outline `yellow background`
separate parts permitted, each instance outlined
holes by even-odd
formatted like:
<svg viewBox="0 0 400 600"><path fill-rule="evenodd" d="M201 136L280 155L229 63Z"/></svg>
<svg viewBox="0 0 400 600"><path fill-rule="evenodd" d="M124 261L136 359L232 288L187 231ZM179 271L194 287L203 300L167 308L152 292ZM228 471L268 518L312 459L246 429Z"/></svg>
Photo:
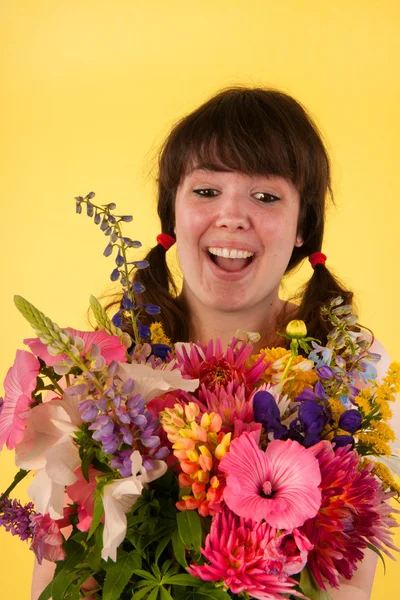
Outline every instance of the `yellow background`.
<svg viewBox="0 0 400 600"><path fill-rule="evenodd" d="M399 43L400 5L397 0L336 0L332 2L289 0L200 0L116 0L107 2L98 0L3 0L0 10L1 69L1 263L0 284L1 346L0 379L4 377L23 338L31 336L31 329L13 306L13 293L23 295L62 326L86 327L85 314L90 293L99 295L109 289L108 278L113 262L101 256L106 240L84 214L75 216L74 197L95 190L97 203L116 201L121 212L134 214L134 222L126 226L126 233L150 246L159 230L155 214L154 181L157 149L174 122L223 87L234 84L273 86L292 94L308 107L326 137L332 161L336 207L330 208L325 248L330 267L357 293L361 321L372 328L392 356L400 360L399 337L399 156L400 122ZM32 556L27 545L0 531L1 599L28 599ZM399 568L389 560L387 576L379 564L373 595L374 600L397 597ZM0 459L0 489L5 488L14 471L12 454L4 451ZM289 285L290 290L312 273L306 263ZM24 483L16 493L26 500Z"/></svg>

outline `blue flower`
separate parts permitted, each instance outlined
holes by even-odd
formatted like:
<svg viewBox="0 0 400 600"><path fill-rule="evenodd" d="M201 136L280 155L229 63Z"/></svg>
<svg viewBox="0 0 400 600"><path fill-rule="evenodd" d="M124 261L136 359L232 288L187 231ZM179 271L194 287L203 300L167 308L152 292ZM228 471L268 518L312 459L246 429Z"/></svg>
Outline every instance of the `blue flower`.
<svg viewBox="0 0 400 600"><path fill-rule="evenodd" d="M361 426L362 421L362 417L359 411L355 409L351 409L345 411L340 417L338 424L339 428L352 434L354 434Z"/></svg>
<svg viewBox="0 0 400 600"><path fill-rule="evenodd" d="M253 398L254 421L262 424L267 433L272 432L274 433L274 439L281 439L288 436L288 428L281 423L280 411L273 396L269 392L263 391L257 391Z"/></svg>
<svg viewBox="0 0 400 600"><path fill-rule="evenodd" d="M320 405L316 400L305 400L300 404L298 412L298 417L303 429L306 434L321 433L328 421L330 416L328 411L325 407Z"/></svg>

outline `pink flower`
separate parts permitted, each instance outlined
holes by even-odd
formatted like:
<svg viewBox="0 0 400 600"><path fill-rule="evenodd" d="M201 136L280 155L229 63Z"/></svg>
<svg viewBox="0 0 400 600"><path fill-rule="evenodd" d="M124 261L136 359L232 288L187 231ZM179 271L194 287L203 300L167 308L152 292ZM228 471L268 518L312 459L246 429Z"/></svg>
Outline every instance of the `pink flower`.
<svg viewBox="0 0 400 600"><path fill-rule="evenodd" d="M58 525L56 521L52 520L48 514L44 515L39 514L31 517L31 522L33 526L33 540L30 549L33 550L40 565L42 562L43 558L53 562L65 559L65 552L62 546L64 539L61 533Z"/></svg>
<svg viewBox="0 0 400 600"><path fill-rule="evenodd" d="M238 515L245 518L252 518L256 521L266 520L271 526L280 529L292 529L301 525L308 519L316 515L321 503L321 492L318 487L321 479L319 464L312 452L295 441L289 440L284 441L278 440L271 441L264 453L258 446L252 433L244 432L240 437L233 440L229 450L222 459L218 468L227 474L226 485L224 492L224 499L229 508Z"/></svg>
<svg viewBox="0 0 400 600"><path fill-rule="evenodd" d="M224 387L230 382L234 382L234 388L241 384L245 385L247 390L252 388L260 379L266 367L263 361L263 355L251 366L246 365L252 353L253 346L244 342L237 347L238 340L234 337L226 351L222 350L221 342L218 338L215 343L211 340L207 346L200 344L183 344L176 346L176 363L179 367L184 377L198 379L209 389L214 391L217 387Z"/></svg>
<svg viewBox="0 0 400 600"><path fill-rule="evenodd" d="M33 401L32 394L36 386L36 379L40 368L39 361L29 352L22 350L17 350L15 361L13 365L8 372L4 382L5 396L0 415L0 451L5 442L9 450L13 449L21 440L24 434L25 424L24 419L28 412Z"/></svg>
<svg viewBox="0 0 400 600"><path fill-rule="evenodd" d="M393 558L387 548L398 550L393 544L391 527L396 526L396 519L390 514L398 511L390 506L388 500L393 494L384 494L381 482L371 474L372 464L360 469L360 455L346 447L333 448L330 442L323 441L309 448L318 457L322 478L320 486L322 493L322 501L320 509L316 516L305 523L301 529L313 544L314 548L309 555L308 566L320 587L325 590L326 579L332 587L340 587L340 576L350 580L357 568L357 563L363 559L365 550L370 543Z"/></svg>
<svg viewBox="0 0 400 600"><path fill-rule="evenodd" d="M91 466L89 468L89 482L87 482L83 475L80 467L75 470L75 475L79 478L76 482L66 488L66 492L70 499L78 504L78 517L79 521L77 528L83 531L89 531L91 525L94 509L94 494L97 482L96 481L96 476L102 473ZM104 523L104 515L102 521Z"/></svg>
<svg viewBox="0 0 400 600"><path fill-rule="evenodd" d="M290 576L300 572L306 566L309 551L313 549L313 545L301 531L295 528L292 532L288 531L272 539L268 544L266 548L266 552L271 559L275 558L280 563L283 573Z"/></svg>
<svg viewBox="0 0 400 600"><path fill-rule="evenodd" d="M221 415L223 422L222 430L227 432L233 430L235 421L239 420L243 423L254 423L253 403L252 400L253 393L249 394L244 384L236 385L232 382L228 382L225 387L221 387L215 386L214 389L210 389L202 383L198 392L198 397L197 404L200 406L201 412L215 412Z"/></svg>
<svg viewBox="0 0 400 600"><path fill-rule="evenodd" d="M100 346L100 354L104 357L107 366L114 360L118 362L126 362L126 348L117 336L111 336L106 331L102 330L90 332L86 332L70 328L65 329L74 337L78 336L84 341L84 347L81 354L84 358L88 354L93 344ZM46 344L42 343L39 338L24 339L24 343L29 346L33 354L42 359L48 366L52 366L57 362L64 360L67 356L64 354L54 356L48 353Z"/></svg>
<svg viewBox="0 0 400 600"><path fill-rule="evenodd" d="M225 507L223 511L217 514L212 520L210 532L205 541L205 548L200 551L211 564L197 565L192 565L187 569L192 575L206 581L223 582L235 595L245 591L252 597L264 600L283 600L286 594L291 594L304 598L304 596L293 589L297 582L286 575L281 561L273 556L268 556L268 546L275 537L277 531L265 523L256 523L239 517Z"/></svg>

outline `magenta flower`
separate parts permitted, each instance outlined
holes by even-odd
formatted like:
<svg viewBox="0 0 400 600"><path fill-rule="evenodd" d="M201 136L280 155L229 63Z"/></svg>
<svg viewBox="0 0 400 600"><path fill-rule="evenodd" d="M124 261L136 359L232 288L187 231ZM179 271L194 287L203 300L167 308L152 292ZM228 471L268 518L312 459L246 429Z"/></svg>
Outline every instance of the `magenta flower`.
<svg viewBox="0 0 400 600"><path fill-rule="evenodd" d="M9 450L13 449L22 439L24 434L25 424L24 419L28 412L33 401L32 394L36 386L36 379L40 368L39 361L29 352L22 350L17 350L16 357L13 366L9 369L4 382L5 396L0 415L0 451L5 442Z"/></svg>
<svg viewBox="0 0 400 600"><path fill-rule="evenodd" d="M177 344L176 349L176 362L185 378L197 379L209 389L213 391L218 388L226 386L229 382L233 382L235 388L243 383L248 391L259 381L266 367L262 356L250 366L247 365L253 350L252 345L245 342L238 344L238 340L234 337L226 351L222 350L221 342L218 338L215 343L211 340L207 346L200 344Z"/></svg>
<svg viewBox="0 0 400 600"><path fill-rule="evenodd" d="M269 525L278 529L292 529L300 526L308 519L316 515L321 503L321 492L319 488L321 477L318 461L310 450L306 449L294 440L274 440L269 443L265 452L258 447L253 434L245 432L239 437L233 440L229 450L222 459L218 468L227 474L224 499L229 508L236 514L244 518L251 518L258 522L265 519Z"/></svg>
<svg viewBox="0 0 400 600"><path fill-rule="evenodd" d="M313 549L313 545L301 531L296 528L291 532L289 531L283 533L279 536L273 538L267 545L266 552L271 559L275 558L282 566L282 570L286 575L290 576L295 574L301 572L307 563L308 553Z"/></svg>
<svg viewBox="0 0 400 600"><path fill-rule="evenodd" d="M396 520L391 513L400 512L391 507L388 501L394 494L383 492L381 482L371 474L373 462L364 468L360 467L360 457L356 452L345 447L333 448L330 442L325 440L309 449L318 457L322 478L320 487L322 491L322 501L320 509L315 517L307 521L301 529L315 547L309 554L308 566L320 587L325 590L326 580L333 587L340 587L340 577L351 579L358 566L369 543L393 558L388 548L398 550L393 543L391 528L396 526Z"/></svg>
<svg viewBox="0 0 400 600"><path fill-rule="evenodd" d="M118 362L126 362L126 348L117 336L112 336L103 330L88 332L81 331L71 328L65 328L73 337L77 336L82 339L84 343L84 347L81 354L84 358L88 354L94 343L100 347L100 355L104 357L107 366L114 360ZM24 343L29 346L33 354L40 358L49 366L54 366L55 362L60 362L66 358L65 354L54 356L47 351L47 346L37 338L24 339Z"/></svg>
<svg viewBox="0 0 400 600"><path fill-rule="evenodd" d="M266 523L257 523L239 517L225 507L223 511L217 514L212 521L210 532L205 541L205 548L200 550L210 564L188 566L188 571L194 576L206 581L222 582L234 595L245 591L253 598L265 600L283 600L288 593L303 598L302 594L292 588L298 583L289 577L284 570L284 562L274 555L269 555L268 550L269 544L275 539L276 531Z"/></svg>
<svg viewBox="0 0 400 600"><path fill-rule="evenodd" d="M60 531L59 527L56 521L52 520L48 514L44 515L38 514L31 517L31 521L33 529L33 540L30 549L33 550L40 565L42 562L43 558L53 562L65 559L65 552L62 546L64 538Z"/></svg>

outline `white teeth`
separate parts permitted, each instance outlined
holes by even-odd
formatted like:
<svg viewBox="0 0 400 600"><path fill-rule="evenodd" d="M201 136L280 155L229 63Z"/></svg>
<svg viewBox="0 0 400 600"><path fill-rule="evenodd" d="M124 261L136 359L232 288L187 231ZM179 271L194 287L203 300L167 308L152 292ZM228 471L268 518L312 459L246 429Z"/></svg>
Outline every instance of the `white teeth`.
<svg viewBox="0 0 400 600"><path fill-rule="evenodd" d="M232 259L237 258L247 258L253 256L254 252L243 250L230 249L224 248L211 247L207 249L210 253L214 255Z"/></svg>

